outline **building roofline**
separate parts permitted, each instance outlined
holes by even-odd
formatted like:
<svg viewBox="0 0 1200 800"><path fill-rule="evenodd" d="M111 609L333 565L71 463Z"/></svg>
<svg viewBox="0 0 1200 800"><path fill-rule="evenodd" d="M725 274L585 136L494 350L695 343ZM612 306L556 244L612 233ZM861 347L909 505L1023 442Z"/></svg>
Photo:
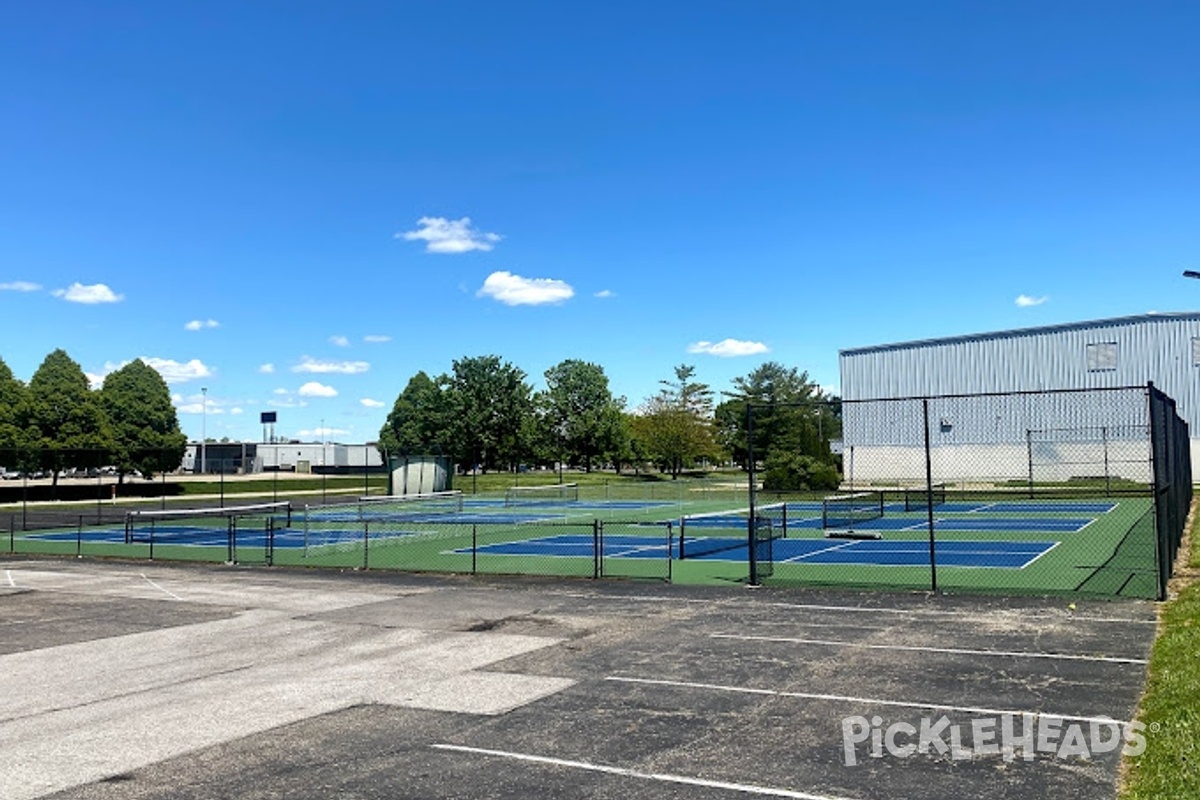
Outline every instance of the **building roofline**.
<svg viewBox="0 0 1200 800"><path fill-rule="evenodd" d="M1191 321L1200 322L1200 310L1190 312L1156 312L1113 318L998 331L910 341L843 349L839 350L839 356L847 356L901 349L908 349L997 339L1014 338L1105 326L1124 325L1152 321Z"/></svg>

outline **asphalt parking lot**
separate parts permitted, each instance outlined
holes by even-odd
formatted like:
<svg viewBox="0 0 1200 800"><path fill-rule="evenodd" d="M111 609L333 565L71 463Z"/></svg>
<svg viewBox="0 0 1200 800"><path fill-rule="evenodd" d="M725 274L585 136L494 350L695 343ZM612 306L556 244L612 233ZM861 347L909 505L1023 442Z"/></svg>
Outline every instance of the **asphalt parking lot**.
<svg viewBox="0 0 1200 800"><path fill-rule="evenodd" d="M1154 605L1129 601L1068 606L1064 600L670 586L659 583L481 579L44 559L0 561L0 737L2 797L126 800L137 798L735 798L947 798L1114 797L1120 746L1137 744L1122 723L1134 715L1154 631Z"/></svg>

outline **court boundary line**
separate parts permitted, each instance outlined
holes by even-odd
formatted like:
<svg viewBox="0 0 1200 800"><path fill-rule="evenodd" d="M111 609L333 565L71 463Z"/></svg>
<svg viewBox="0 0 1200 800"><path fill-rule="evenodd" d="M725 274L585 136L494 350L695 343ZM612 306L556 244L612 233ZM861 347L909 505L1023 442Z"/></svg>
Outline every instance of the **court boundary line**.
<svg viewBox="0 0 1200 800"><path fill-rule="evenodd" d="M559 767L564 767L624 777L732 791L760 796L788 798L795 800L851 800L845 797L810 793L793 790L691 777L666 773L648 772L629 768L522 753L459 745L439 743L430 746L438 750L489 756Z"/></svg>
<svg viewBox="0 0 1200 800"><path fill-rule="evenodd" d="M925 646L873 644L828 640L736 634L711 633L709 638L785 643L808 644L878 650L916 651L955 655L969 655L1092 662L1121 664L1144 665L1148 663L1147 659L1079 654L1042 652L1036 651L1004 651L980 649L931 647Z"/></svg>
<svg viewBox="0 0 1200 800"><path fill-rule="evenodd" d="M1130 723L1112 717L1076 715L1036 711L1024 711L933 703L922 701L901 701L843 695L795 692L684 681L617 676L605 676L604 681L708 690L728 693L864 704L880 706L912 708L944 712L958 712L982 716L1030 716L1034 718L1051 718L1074 722L1129 725Z"/></svg>

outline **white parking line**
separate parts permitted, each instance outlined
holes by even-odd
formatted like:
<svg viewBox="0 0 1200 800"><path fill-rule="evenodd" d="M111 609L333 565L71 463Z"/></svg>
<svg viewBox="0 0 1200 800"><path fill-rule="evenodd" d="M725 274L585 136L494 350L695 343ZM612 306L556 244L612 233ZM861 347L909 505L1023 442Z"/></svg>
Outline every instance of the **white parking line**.
<svg viewBox="0 0 1200 800"><path fill-rule="evenodd" d="M166 589L149 578L143 573L141 573L141 577L154 588L174 599L182 601L183 598Z"/></svg>
<svg viewBox="0 0 1200 800"><path fill-rule="evenodd" d="M1146 665L1148 661L1143 659L1075 654L1021 651L1004 651L958 648L943 648L923 646L872 644L829 640L715 633L710 635L711 638L818 645L881 650L915 651L947 654L1078 661L1108 663Z"/></svg>
<svg viewBox="0 0 1200 800"><path fill-rule="evenodd" d="M847 798L816 794L785 789L703 779L664 773L650 773L627 768L520 753L448 744L433 744L434 749L510 759L559 767L563 767L647 780L719 789L760 796L788 798L795 800L850 800Z"/></svg>
<svg viewBox="0 0 1200 800"><path fill-rule="evenodd" d="M1014 716L1029 715L1034 717L1051 718L1067 721L1103 724L1119 723L1123 725L1127 723L1111 717L1062 714L1047 712L950 705L917 701L900 701L852 696L782 691L735 686L621 676L606 676L605 681L696 689L733 693L801 699L820 700L878 706L914 708L945 712L956 712L987 716Z"/></svg>

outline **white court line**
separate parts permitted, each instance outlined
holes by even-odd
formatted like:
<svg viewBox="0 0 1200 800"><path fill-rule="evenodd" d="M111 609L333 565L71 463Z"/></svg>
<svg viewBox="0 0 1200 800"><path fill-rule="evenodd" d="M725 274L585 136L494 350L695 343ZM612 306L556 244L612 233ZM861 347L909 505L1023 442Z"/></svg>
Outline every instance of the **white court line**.
<svg viewBox="0 0 1200 800"><path fill-rule="evenodd" d="M1063 543L1060 541L1055 541L1051 546L1040 553L1031 560L1022 565L1019 569L1024 569L1030 566L1045 555L1049 553Z"/></svg>
<svg viewBox="0 0 1200 800"><path fill-rule="evenodd" d="M149 578L144 573L140 573L141 577L154 588L159 590L173 599L182 601L184 599L172 592L171 592Z"/></svg>
<svg viewBox="0 0 1200 800"><path fill-rule="evenodd" d="M527 754L447 744L432 744L433 749L497 757L548 765L641 779L725 790L760 796L791 798L795 800L849 800L848 798L817 794L777 788L702 779L664 773L651 773L620 767Z"/></svg>
<svg viewBox="0 0 1200 800"><path fill-rule="evenodd" d="M11 570L6 570L6 575L8 582L9 586L13 588L18 588L13 577Z"/></svg>
<svg viewBox="0 0 1200 800"><path fill-rule="evenodd" d="M1143 665L1149 662L1144 659L1027 651L1002 651L975 649L858 643L842 641L768 636L713 633L710 638L820 645L881 650L915 651L948 654L1077 661Z"/></svg>
<svg viewBox="0 0 1200 800"><path fill-rule="evenodd" d="M1128 724L1109 717L1099 717L967 706L960 706L914 701L899 701L853 696L782 691L691 682L618 676L606 676L606 681L686 688L754 695L851 703L868 705L924 709L945 712L958 712L984 716L1014 716L1027 715L1035 717L1059 719L1066 721L1105 724L1116 722L1123 725Z"/></svg>
<svg viewBox="0 0 1200 800"><path fill-rule="evenodd" d="M851 541L831 545L812 552L799 555L784 559L779 563L799 563L802 559L837 550L854 545L857 542Z"/></svg>

